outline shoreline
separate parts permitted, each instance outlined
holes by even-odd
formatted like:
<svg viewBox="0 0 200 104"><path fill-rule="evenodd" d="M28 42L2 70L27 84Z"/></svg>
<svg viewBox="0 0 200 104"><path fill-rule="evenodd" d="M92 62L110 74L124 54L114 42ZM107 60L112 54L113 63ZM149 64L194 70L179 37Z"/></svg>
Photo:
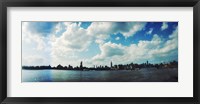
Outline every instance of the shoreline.
<svg viewBox="0 0 200 104"><path fill-rule="evenodd" d="M104 70L97 69L99 70L91 69L82 69L84 70L80 69L75 70L77 69L21 69L24 70L61 70L64 71L62 70L67 71L119 71L128 70L133 71L145 69L152 70L168 70L177 69L178 71L178 68L139 68L141 69L138 68L134 69L102 69Z"/></svg>

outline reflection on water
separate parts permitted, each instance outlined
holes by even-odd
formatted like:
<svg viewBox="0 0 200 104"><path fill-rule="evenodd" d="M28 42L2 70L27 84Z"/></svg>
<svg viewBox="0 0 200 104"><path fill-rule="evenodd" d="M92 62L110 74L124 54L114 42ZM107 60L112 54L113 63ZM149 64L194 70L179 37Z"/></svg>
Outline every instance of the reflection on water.
<svg viewBox="0 0 200 104"><path fill-rule="evenodd" d="M125 70L101 71L83 71L63 70L22 70L22 82L177 82L178 80L178 70L176 69L142 69L140 70Z"/></svg>

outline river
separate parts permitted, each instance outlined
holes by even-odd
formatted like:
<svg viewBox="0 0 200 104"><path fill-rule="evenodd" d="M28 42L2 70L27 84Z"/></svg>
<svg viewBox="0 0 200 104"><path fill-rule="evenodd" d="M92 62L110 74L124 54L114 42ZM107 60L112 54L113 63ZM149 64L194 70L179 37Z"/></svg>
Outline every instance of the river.
<svg viewBox="0 0 200 104"><path fill-rule="evenodd" d="M148 69L142 68L144 69L136 70L123 70L101 71L87 71L67 70L24 70L23 68L22 73L22 82L178 82L178 69Z"/></svg>

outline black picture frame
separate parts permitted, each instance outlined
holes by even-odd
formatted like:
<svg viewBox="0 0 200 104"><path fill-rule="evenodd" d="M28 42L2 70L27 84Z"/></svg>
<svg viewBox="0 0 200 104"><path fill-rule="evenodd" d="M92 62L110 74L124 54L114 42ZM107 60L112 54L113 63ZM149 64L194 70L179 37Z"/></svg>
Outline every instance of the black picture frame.
<svg viewBox="0 0 200 104"><path fill-rule="evenodd" d="M81 103L90 104L94 103L99 104L101 103L106 104L115 104L113 103L122 104L178 104L199 104L199 95L200 79L199 63L200 55L199 57L200 31L200 0L0 0L0 25L1 23L0 30L0 102L3 104L83 104ZM193 26L194 24L193 33L194 31L193 38L193 54L194 52L193 59L194 60L193 67L193 93L193 97L122 97L124 98L118 97L76 97L61 98L53 97L55 98L37 97L34 98L30 97L7 97L7 7L88 7L93 7L193 7Z"/></svg>

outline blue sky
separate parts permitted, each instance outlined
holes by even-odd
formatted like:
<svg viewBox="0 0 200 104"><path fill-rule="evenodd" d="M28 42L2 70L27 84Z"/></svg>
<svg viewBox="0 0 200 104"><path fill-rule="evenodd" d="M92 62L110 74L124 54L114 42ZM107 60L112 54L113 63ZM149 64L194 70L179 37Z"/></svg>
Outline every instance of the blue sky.
<svg viewBox="0 0 200 104"><path fill-rule="evenodd" d="M71 65L75 66L79 65L80 61L83 61L85 66L102 65L109 65L111 61L115 64L127 64L132 62L135 63L142 63L147 61L147 60L151 63L170 62L168 61L178 60L178 22L22 22L22 65L50 65L55 66L59 64L66 65Z"/></svg>

